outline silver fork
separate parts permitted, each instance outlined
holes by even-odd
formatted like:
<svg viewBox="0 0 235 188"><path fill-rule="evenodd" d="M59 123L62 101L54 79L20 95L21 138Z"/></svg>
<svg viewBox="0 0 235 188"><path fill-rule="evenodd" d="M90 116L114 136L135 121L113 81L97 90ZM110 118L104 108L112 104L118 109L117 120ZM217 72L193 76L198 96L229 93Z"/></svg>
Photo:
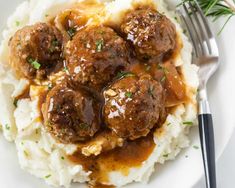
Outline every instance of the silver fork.
<svg viewBox="0 0 235 188"><path fill-rule="evenodd" d="M208 22L203 13L196 0L192 1L184 1L180 7L180 11L178 11L186 27L194 47L194 56L193 63L199 66L199 82L200 80L198 95L199 112L198 115L199 129L203 160L206 180L206 188L216 188L216 170L215 157L214 138L213 123L208 101L207 96L206 86L207 82L217 69L219 65L219 54L217 45L215 39L209 26Z"/></svg>

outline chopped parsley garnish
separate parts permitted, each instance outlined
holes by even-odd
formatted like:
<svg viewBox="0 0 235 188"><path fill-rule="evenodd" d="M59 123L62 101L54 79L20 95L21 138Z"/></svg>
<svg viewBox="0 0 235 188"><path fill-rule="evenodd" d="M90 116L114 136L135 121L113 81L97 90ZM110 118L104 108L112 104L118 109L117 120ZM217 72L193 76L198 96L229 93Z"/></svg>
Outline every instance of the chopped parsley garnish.
<svg viewBox="0 0 235 188"><path fill-rule="evenodd" d="M151 59L152 58L148 55L146 53L143 57L143 60L147 61Z"/></svg>
<svg viewBox="0 0 235 188"><path fill-rule="evenodd" d="M17 21L15 22L17 27L20 25L20 21Z"/></svg>
<svg viewBox="0 0 235 188"><path fill-rule="evenodd" d="M18 99L15 98L13 102L14 105L17 109L18 103Z"/></svg>
<svg viewBox="0 0 235 188"><path fill-rule="evenodd" d="M79 126L81 129L86 129L90 126L86 123L80 123Z"/></svg>
<svg viewBox="0 0 235 188"><path fill-rule="evenodd" d="M147 64L145 64L145 71L149 71L151 68L151 66Z"/></svg>
<svg viewBox="0 0 235 188"><path fill-rule="evenodd" d="M104 34L104 31L102 30L98 30L97 33L100 34Z"/></svg>
<svg viewBox="0 0 235 188"><path fill-rule="evenodd" d="M183 122L184 125L192 126L193 124L193 122L189 121Z"/></svg>
<svg viewBox="0 0 235 188"><path fill-rule="evenodd" d="M41 66L41 64L36 60L32 58L28 58L27 60L29 64L30 63L35 69L39 70Z"/></svg>
<svg viewBox="0 0 235 188"><path fill-rule="evenodd" d="M101 52L103 48L104 44L104 40L103 39L99 39L101 40L97 40L95 43L96 47L96 51L98 52Z"/></svg>
<svg viewBox="0 0 235 188"><path fill-rule="evenodd" d="M120 78L128 77L132 77L136 76L134 73L121 71L122 72L118 72L117 76L118 80Z"/></svg>
<svg viewBox="0 0 235 188"><path fill-rule="evenodd" d="M195 149L199 149L199 147L195 145L192 147Z"/></svg>
<svg viewBox="0 0 235 188"><path fill-rule="evenodd" d="M171 125L171 123L168 123L167 126Z"/></svg>
<svg viewBox="0 0 235 188"><path fill-rule="evenodd" d="M70 28L67 32L70 38L71 38L75 35L76 31L76 28Z"/></svg>
<svg viewBox="0 0 235 188"><path fill-rule="evenodd" d="M125 95L126 97L131 98L132 96L132 92L126 92Z"/></svg>
<svg viewBox="0 0 235 188"><path fill-rule="evenodd" d="M52 83L48 83L48 84L47 88L48 86L48 90L51 90L53 86Z"/></svg>
<svg viewBox="0 0 235 188"><path fill-rule="evenodd" d="M164 82L166 80L166 76L165 75L161 78L160 82Z"/></svg>
<svg viewBox="0 0 235 188"><path fill-rule="evenodd" d="M48 17L49 15L50 14L45 14L45 17Z"/></svg>
<svg viewBox="0 0 235 188"><path fill-rule="evenodd" d="M57 46L59 46L59 41L57 39L53 39L55 40L52 40L52 45L56 47Z"/></svg>
<svg viewBox="0 0 235 188"><path fill-rule="evenodd" d="M62 160L66 159L62 156L61 155L61 160Z"/></svg>
<svg viewBox="0 0 235 188"><path fill-rule="evenodd" d="M157 67L158 69L163 71L166 76L167 72L168 74L169 72L166 67L165 67L161 65L159 63Z"/></svg>
<svg viewBox="0 0 235 188"><path fill-rule="evenodd" d="M49 174L45 176L46 179L52 176L50 175L52 174Z"/></svg>
<svg viewBox="0 0 235 188"><path fill-rule="evenodd" d="M23 151L25 156L28 157L29 155L27 151L25 150Z"/></svg>
<svg viewBox="0 0 235 188"><path fill-rule="evenodd" d="M169 155L170 154L164 154L163 157L167 158Z"/></svg>
<svg viewBox="0 0 235 188"><path fill-rule="evenodd" d="M7 124L6 123L5 128L8 130L10 130L10 126Z"/></svg>
<svg viewBox="0 0 235 188"><path fill-rule="evenodd" d="M56 49L56 47L58 47L60 43L59 42L57 39L55 39L51 41L51 47L49 49L52 54Z"/></svg>
<svg viewBox="0 0 235 188"><path fill-rule="evenodd" d="M63 70L63 71L67 73L68 71L68 69L66 65Z"/></svg>
<svg viewBox="0 0 235 188"><path fill-rule="evenodd" d="M149 95L153 97L154 98L153 92L154 90L154 86L151 85L148 90Z"/></svg>

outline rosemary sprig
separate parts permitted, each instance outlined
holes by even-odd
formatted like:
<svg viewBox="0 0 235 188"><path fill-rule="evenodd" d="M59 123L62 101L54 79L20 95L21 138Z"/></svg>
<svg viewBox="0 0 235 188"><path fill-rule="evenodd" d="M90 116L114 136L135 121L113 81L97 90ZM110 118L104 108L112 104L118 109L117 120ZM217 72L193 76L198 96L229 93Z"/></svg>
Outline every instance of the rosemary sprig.
<svg viewBox="0 0 235 188"><path fill-rule="evenodd" d="M213 21L215 21L222 17L227 17L226 21L225 22L220 30L218 34L220 34L223 30L226 25L233 16L235 16L235 0L197 0L198 3L205 15L213 18ZM183 2L187 2L190 1L195 4L195 0L183 0Z"/></svg>

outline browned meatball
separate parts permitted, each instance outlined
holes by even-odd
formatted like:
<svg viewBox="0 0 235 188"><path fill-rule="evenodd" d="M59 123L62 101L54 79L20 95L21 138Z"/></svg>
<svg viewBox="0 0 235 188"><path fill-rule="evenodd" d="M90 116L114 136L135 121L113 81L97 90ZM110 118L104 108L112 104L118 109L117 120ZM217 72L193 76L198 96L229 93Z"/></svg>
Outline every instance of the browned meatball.
<svg viewBox="0 0 235 188"><path fill-rule="evenodd" d="M132 42L134 46L137 54L139 58L144 59L149 59L153 57L160 57L171 50L175 49L176 39L176 31L175 27L171 21L167 17L152 9L148 8L141 8L127 14L123 21L123 23L121 26L121 30L124 34L127 40Z"/></svg>
<svg viewBox="0 0 235 188"><path fill-rule="evenodd" d="M44 118L44 122L45 126L50 133L62 143L75 143L86 140L92 137L98 130L100 126L99 114L100 110L100 101L94 96L84 87L76 87L76 89L68 86L69 85L64 83L53 88L47 95L46 102L43 106L42 110Z"/></svg>
<svg viewBox="0 0 235 188"><path fill-rule="evenodd" d="M160 115L164 109L165 102L164 91L160 84L156 81L152 79L150 75L144 75L139 78L134 76L126 77L120 80L117 80L111 87L104 91L105 103L104 110L103 112L105 121L108 127L112 129L119 136L124 138L128 138L132 140L147 135L152 128L156 125L160 119Z"/></svg>
<svg viewBox="0 0 235 188"><path fill-rule="evenodd" d="M66 49L66 58L68 65L68 70L73 80L78 83L87 85L96 89L100 89L113 79L112 78L117 74L116 73L125 68L128 64L128 50L127 43L120 37L110 28L102 26L93 26L88 28L77 33L74 37L72 41L68 42Z"/></svg>
<svg viewBox="0 0 235 188"><path fill-rule="evenodd" d="M17 31L14 35L9 42L10 50L10 62L12 67L16 72L19 76L23 76L29 79L33 79L36 78L41 79L45 78L52 68L56 66L61 59L62 37L61 33L54 27L44 23L38 23L31 26L27 26Z"/></svg>

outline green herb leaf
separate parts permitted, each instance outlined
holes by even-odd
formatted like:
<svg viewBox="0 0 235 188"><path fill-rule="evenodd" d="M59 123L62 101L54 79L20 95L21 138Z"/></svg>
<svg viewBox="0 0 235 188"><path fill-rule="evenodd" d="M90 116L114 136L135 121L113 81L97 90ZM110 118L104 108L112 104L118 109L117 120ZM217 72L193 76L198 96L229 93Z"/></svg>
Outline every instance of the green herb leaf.
<svg viewBox="0 0 235 188"><path fill-rule="evenodd" d="M66 159L62 156L61 155L61 160L62 160Z"/></svg>
<svg viewBox="0 0 235 188"><path fill-rule="evenodd" d="M132 92L126 92L125 95L127 98L132 98Z"/></svg>
<svg viewBox="0 0 235 188"><path fill-rule="evenodd" d="M170 154L164 154L163 157L167 158L169 155Z"/></svg>
<svg viewBox="0 0 235 188"><path fill-rule="evenodd" d="M20 21L17 21L15 22L17 27L20 26Z"/></svg>
<svg viewBox="0 0 235 188"><path fill-rule="evenodd" d="M85 123L81 123L80 122L79 127L84 130L85 129L89 128L89 124Z"/></svg>
<svg viewBox="0 0 235 188"><path fill-rule="evenodd" d="M39 70L41 66L41 64L36 60L32 58L28 58L27 60L29 64L30 63L35 69Z"/></svg>
<svg viewBox="0 0 235 188"><path fill-rule="evenodd" d="M6 130L10 130L10 127L7 123L5 126Z"/></svg>
<svg viewBox="0 0 235 188"><path fill-rule="evenodd" d="M48 83L48 87L47 85L49 91L50 90L54 87L53 86L52 83Z"/></svg>
<svg viewBox="0 0 235 188"><path fill-rule="evenodd" d="M46 179L52 176L50 175L52 174L49 174L45 176Z"/></svg>
<svg viewBox="0 0 235 188"><path fill-rule="evenodd" d="M13 102L13 104L17 109L18 103L18 99L16 97Z"/></svg>
<svg viewBox="0 0 235 188"><path fill-rule="evenodd" d="M28 157L29 155L27 151L25 150L23 151L25 156Z"/></svg>
<svg viewBox="0 0 235 188"><path fill-rule="evenodd" d="M122 72L118 72L117 77L118 79L126 77L135 77L136 75L134 73L121 71Z"/></svg>
<svg viewBox="0 0 235 188"><path fill-rule="evenodd" d="M232 17L235 16L235 2L234 0L230 2L231 1L225 0L197 0L198 3L205 15L213 18L213 21L215 21L222 17L227 17L226 21L225 22L218 34L220 34L225 27L225 26ZM181 2L178 6L183 5L181 4L185 2L189 2L190 1L193 5L195 4L195 0L182 0L182 3Z"/></svg>
<svg viewBox="0 0 235 188"><path fill-rule="evenodd" d="M199 146L194 145L193 148L195 149L199 149Z"/></svg>
<svg viewBox="0 0 235 188"><path fill-rule="evenodd" d="M165 75L161 78L160 82L164 82L166 80L166 76Z"/></svg>
<svg viewBox="0 0 235 188"><path fill-rule="evenodd" d="M184 125L192 126L193 124L193 122L189 121L183 122Z"/></svg>
<svg viewBox="0 0 235 188"><path fill-rule="evenodd" d="M70 28L67 32L70 38L71 38L75 35L76 31L76 28Z"/></svg>
<svg viewBox="0 0 235 188"><path fill-rule="evenodd" d="M151 69L151 66L147 64L145 64L145 71L149 72L148 71Z"/></svg>
<svg viewBox="0 0 235 188"><path fill-rule="evenodd" d="M102 39L98 40L97 40L95 44L96 44L96 50L97 52L101 52L103 48L104 44L104 40Z"/></svg>
<svg viewBox="0 0 235 188"><path fill-rule="evenodd" d="M155 86L151 85L148 90L149 95L153 97L154 99L154 93L153 95L154 87Z"/></svg>

